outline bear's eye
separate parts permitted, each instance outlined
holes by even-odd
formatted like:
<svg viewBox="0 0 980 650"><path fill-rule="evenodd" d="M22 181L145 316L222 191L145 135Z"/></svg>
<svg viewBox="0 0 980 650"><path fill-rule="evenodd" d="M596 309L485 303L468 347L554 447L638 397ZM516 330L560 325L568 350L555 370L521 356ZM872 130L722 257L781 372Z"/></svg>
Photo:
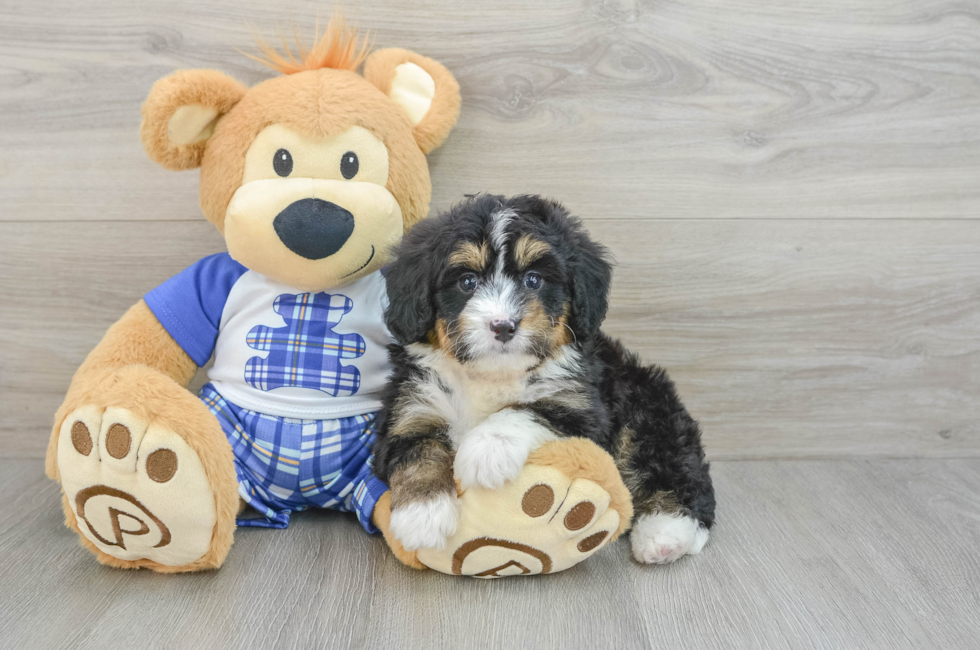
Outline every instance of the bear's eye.
<svg viewBox="0 0 980 650"><path fill-rule="evenodd" d="M357 156L353 151L349 151L342 155L340 166L341 172L345 179L351 179L358 173L359 167L359 161Z"/></svg>
<svg viewBox="0 0 980 650"><path fill-rule="evenodd" d="M540 288L543 284L543 280L540 274L532 271L527 273L524 279L524 283L526 287L532 290L536 290Z"/></svg>
<svg viewBox="0 0 980 650"><path fill-rule="evenodd" d="M281 177L287 177L293 171L293 160L291 155L287 149L280 149L274 154L273 166L276 173Z"/></svg>
<svg viewBox="0 0 980 650"><path fill-rule="evenodd" d="M478 284L478 280L475 274L467 273L459 278L459 288L465 293L470 293L474 291Z"/></svg>

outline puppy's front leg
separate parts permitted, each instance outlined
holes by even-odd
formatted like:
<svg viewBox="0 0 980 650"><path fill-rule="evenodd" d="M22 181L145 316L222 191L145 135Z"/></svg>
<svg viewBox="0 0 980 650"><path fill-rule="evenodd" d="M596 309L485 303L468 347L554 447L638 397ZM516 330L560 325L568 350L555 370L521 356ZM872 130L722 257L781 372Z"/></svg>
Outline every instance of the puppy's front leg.
<svg viewBox="0 0 980 650"><path fill-rule="evenodd" d="M446 545L446 538L455 533L459 507L456 500L456 483L453 478L453 456L448 424L429 409L422 408L416 400L405 398L382 410L378 423L378 437L374 444L374 473L391 488L391 532L409 552L422 548L444 549Z"/></svg>
<svg viewBox="0 0 980 650"><path fill-rule="evenodd" d="M434 433L399 436L390 440L385 451L390 471L387 485L391 488L391 532L409 552L423 548L443 549L446 545L446 538L455 533L459 507L456 498L456 484L453 480L453 458L445 434Z"/></svg>
<svg viewBox="0 0 980 650"><path fill-rule="evenodd" d="M557 437L552 429L545 425L544 421L531 410L518 408L506 408L490 416L482 423L464 435L459 443L454 464L455 474L464 489L475 486L497 489L520 474L530 452L538 448L544 443Z"/></svg>

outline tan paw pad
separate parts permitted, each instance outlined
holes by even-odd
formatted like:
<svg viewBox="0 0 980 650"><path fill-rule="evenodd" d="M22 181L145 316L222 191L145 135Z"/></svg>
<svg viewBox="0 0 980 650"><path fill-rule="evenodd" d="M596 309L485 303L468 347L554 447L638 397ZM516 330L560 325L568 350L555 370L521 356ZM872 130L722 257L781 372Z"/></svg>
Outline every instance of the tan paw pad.
<svg viewBox="0 0 980 650"><path fill-rule="evenodd" d="M162 426L145 423L128 410L114 407L103 409L88 405L75 411L63 423L59 440L58 463L63 489L81 533L103 552L121 560L151 560L167 566L182 566L201 558L209 549L216 521L213 492L199 457L179 435Z"/></svg>

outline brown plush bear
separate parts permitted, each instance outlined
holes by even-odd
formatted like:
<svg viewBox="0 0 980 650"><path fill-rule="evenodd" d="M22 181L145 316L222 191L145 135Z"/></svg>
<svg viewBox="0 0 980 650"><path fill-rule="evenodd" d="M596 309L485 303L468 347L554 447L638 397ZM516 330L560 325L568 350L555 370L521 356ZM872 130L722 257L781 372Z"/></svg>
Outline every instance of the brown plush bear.
<svg viewBox="0 0 980 650"><path fill-rule="evenodd" d="M630 519L629 497L609 456L583 440L554 443L534 454L519 480L501 490L462 493L460 526L448 549L407 553L387 532L390 515L387 487L371 474L371 427L387 372L383 265L404 231L428 213L431 186L425 154L442 144L457 120L460 100L458 83L440 63L402 49L385 49L369 54L341 20L334 20L312 48L283 56L266 47L267 62L282 74L250 88L213 69L182 71L157 81L143 107L142 141L151 159L172 170L200 167L200 202L203 213L225 237L228 252L206 258L147 294L112 327L76 373L55 420L45 470L62 485L66 523L103 564L173 573L219 567L229 551L236 525L287 527L291 512L317 506L354 512L368 532L383 531L397 557L411 566L482 576L556 571L582 560L624 530ZM575 504L554 496L573 493L600 505L588 528L570 530L552 522L559 510ZM193 376L213 356L210 381L197 396L185 389ZM580 541L601 527L605 533L597 543Z"/></svg>

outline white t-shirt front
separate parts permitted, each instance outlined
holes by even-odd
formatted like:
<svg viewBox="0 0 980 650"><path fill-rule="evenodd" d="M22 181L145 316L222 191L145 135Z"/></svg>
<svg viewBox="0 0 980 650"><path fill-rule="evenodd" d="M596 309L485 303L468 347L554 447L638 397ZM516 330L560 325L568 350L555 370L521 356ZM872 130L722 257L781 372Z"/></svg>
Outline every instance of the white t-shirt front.
<svg viewBox="0 0 980 650"><path fill-rule="evenodd" d="M393 341L382 319L387 305L384 276L379 271L343 287L318 293L301 292L241 266L225 254L207 257L146 295L146 302L170 334L199 365L203 365L214 351L214 363L208 377L223 398L242 408L274 416L313 420L342 418L376 411L381 407L381 393L390 371L386 346Z"/></svg>

